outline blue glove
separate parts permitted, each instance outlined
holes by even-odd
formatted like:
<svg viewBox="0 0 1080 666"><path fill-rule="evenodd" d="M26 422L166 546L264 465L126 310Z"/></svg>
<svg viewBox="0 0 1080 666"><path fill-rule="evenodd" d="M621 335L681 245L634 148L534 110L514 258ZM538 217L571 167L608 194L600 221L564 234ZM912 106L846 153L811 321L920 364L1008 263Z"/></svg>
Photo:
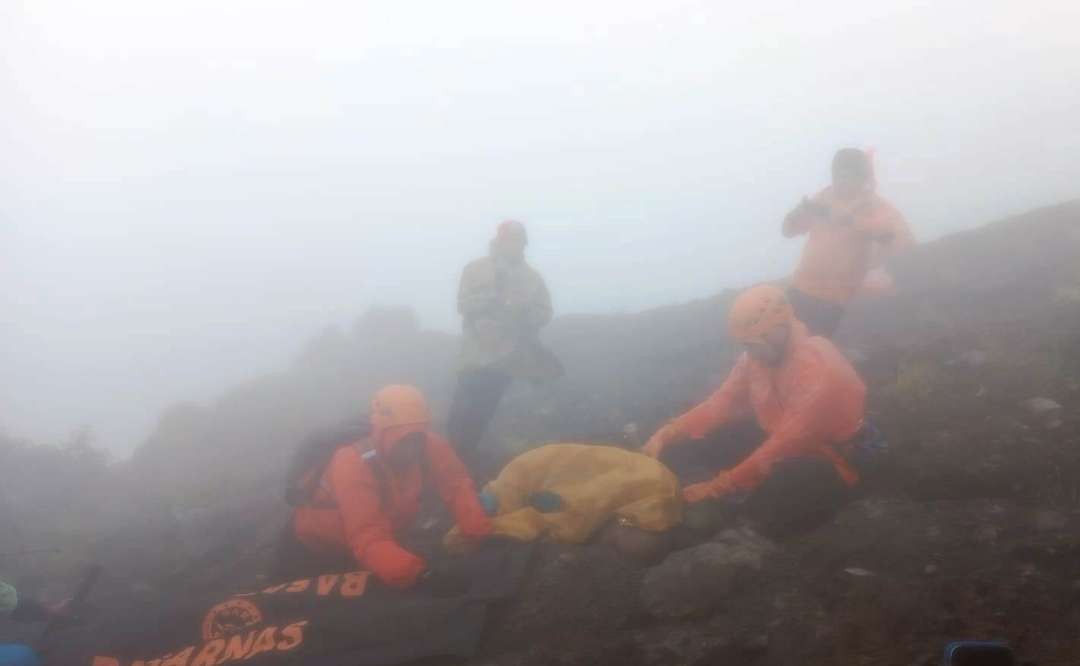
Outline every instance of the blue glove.
<svg viewBox="0 0 1080 666"><path fill-rule="evenodd" d="M478 494L478 499L486 515L490 517L497 515L498 511L498 500L495 495L487 491L484 491Z"/></svg>

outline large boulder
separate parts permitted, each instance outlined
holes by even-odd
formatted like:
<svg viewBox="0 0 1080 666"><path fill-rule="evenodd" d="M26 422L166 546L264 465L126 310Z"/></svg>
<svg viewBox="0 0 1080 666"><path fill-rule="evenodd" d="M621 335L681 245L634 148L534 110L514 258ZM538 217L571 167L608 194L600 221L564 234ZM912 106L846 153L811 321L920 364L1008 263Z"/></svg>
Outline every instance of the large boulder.
<svg viewBox="0 0 1080 666"><path fill-rule="evenodd" d="M653 616L663 618L679 618L703 614L713 609L739 590L762 565L765 559L775 548L771 542L749 529L742 528L723 531L711 542L674 553L657 566L650 569L643 579L640 595L643 608Z"/></svg>

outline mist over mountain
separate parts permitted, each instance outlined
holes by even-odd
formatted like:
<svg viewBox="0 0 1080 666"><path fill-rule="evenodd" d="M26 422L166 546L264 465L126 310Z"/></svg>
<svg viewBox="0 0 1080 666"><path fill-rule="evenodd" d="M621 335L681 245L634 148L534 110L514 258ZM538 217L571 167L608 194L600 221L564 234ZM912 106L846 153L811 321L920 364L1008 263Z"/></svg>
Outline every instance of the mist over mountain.
<svg viewBox="0 0 1080 666"><path fill-rule="evenodd" d="M784 0L734 7L701 1L552 3L527 8L486 1L443 4L351 3L181 2L152 4L113 0L81 5L43 0L0 8L0 117L0 368L0 425L21 436L59 442L88 427L96 444L124 457L149 435L160 411L180 400L213 401L225 387L287 363L309 338L331 324L346 328L372 305L409 305L428 329L456 331L453 292L463 263L483 253L498 220L524 219L532 232L531 259L548 278L558 314L635 312L790 273L800 245L778 235L780 217L801 198L825 186L832 151L846 145L876 148L880 191L902 209L921 240L1078 195L1080 136L1080 61L1073 27L1080 18L1073 2L984 2L979 5L831 2L809 6Z"/></svg>

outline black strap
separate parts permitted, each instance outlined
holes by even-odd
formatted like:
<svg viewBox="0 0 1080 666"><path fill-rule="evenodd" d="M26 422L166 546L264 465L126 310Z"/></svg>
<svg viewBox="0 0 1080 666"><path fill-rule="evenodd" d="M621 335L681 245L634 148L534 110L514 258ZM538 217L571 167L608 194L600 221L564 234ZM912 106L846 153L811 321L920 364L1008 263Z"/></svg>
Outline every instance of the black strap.
<svg viewBox="0 0 1080 666"><path fill-rule="evenodd" d="M391 506L390 487L391 483L390 474L384 463L380 460L378 454L374 449L367 451L360 451L356 443L348 445L356 447L361 458L369 467L375 480L381 508L385 509ZM421 488L426 487L426 482L429 477L429 464L426 441L424 453L420 460ZM306 506L314 508L339 508L336 499L332 498L327 502L315 503L313 497ZM330 489L325 483L325 470L319 477L318 485L330 494Z"/></svg>
<svg viewBox="0 0 1080 666"><path fill-rule="evenodd" d="M368 456L361 456L371 469L376 481L381 507L385 509L391 506L389 470L379 458L377 453L373 449ZM419 462L421 479L421 489L425 488L429 473L427 440L425 440L424 454Z"/></svg>

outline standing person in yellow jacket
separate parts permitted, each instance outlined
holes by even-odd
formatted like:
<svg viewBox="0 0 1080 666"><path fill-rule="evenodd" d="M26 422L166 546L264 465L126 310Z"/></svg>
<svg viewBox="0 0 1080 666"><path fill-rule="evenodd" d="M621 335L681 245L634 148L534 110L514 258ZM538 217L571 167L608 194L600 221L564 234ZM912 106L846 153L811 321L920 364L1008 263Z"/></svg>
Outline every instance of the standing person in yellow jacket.
<svg viewBox="0 0 1080 666"><path fill-rule="evenodd" d="M461 276L458 297L458 309L463 321L463 341L461 366L448 420L447 435L466 463L475 471L477 464L476 449L504 393L515 378L537 381L553 380L563 373L557 359L539 343L538 333L553 319L551 299L543 277L524 259L528 238L524 225L516 221L505 221L498 226L496 234L489 247L489 255L469 263Z"/></svg>
<svg viewBox="0 0 1080 666"><path fill-rule="evenodd" d="M839 325L850 302L862 289L878 289L892 280L878 266L887 256L914 244L914 238L903 216L893 205L877 194L871 158L865 151L846 147L835 154L832 165L832 184L814 197L805 199L783 220L782 233L787 238L807 233L808 239L787 296L796 314L813 335L831 337Z"/></svg>

